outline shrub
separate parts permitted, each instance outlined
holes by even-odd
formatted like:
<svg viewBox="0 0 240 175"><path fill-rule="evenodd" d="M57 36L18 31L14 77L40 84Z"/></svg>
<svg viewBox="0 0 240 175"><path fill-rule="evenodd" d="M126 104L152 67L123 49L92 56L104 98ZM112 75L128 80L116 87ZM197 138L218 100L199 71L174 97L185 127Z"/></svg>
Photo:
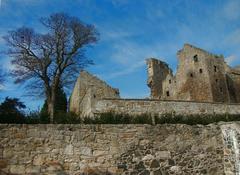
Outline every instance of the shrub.
<svg viewBox="0 0 240 175"><path fill-rule="evenodd" d="M27 108L26 107L23 102L19 101L21 100L17 98L12 98L6 97L4 101L0 104L0 123L24 123L24 114L23 109Z"/></svg>
<svg viewBox="0 0 240 175"><path fill-rule="evenodd" d="M79 117L75 114L71 112L65 113L64 111L62 112L58 111L58 113L57 113L55 118L54 119L54 123L57 124L77 124L82 123L81 119L79 119Z"/></svg>

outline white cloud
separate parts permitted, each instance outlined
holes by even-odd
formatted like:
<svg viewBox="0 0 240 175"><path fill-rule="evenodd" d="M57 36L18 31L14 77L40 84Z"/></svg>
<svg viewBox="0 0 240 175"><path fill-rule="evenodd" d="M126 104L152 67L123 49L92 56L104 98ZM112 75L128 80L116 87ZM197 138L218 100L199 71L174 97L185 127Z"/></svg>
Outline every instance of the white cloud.
<svg viewBox="0 0 240 175"><path fill-rule="evenodd" d="M154 45L148 46L150 45L145 45L131 41L132 40L121 40L123 41L119 41L113 44L113 49L114 51L111 56L111 59L117 63L123 65L123 66L127 66L133 64L135 64L144 60L147 58L152 57L158 57L157 51L158 52L159 50L158 45L152 46Z"/></svg>
<svg viewBox="0 0 240 175"><path fill-rule="evenodd" d="M238 58L234 55L231 55L227 57L226 56L225 60L228 65L230 65Z"/></svg>
<svg viewBox="0 0 240 175"><path fill-rule="evenodd" d="M127 75L134 72L140 68L144 66L145 66L145 61L140 61L142 62L139 62L135 64L134 64L127 68L120 71L113 72L107 75L103 75L104 79L108 80L121 76Z"/></svg>
<svg viewBox="0 0 240 175"><path fill-rule="evenodd" d="M6 90L6 87L4 85L0 84L0 91Z"/></svg>
<svg viewBox="0 0 240 175"><path fill-rule="evenodd" d="M111 47L113 48L113 52L108 56L110 57L113 64L117 65L117 70L118 71L114 70L111 71L106 74L101 74L100 77L102 77L107 80L117 78L115 77L125 76L135 72L141 69L146 66L146 61L144 61L148 58L156 58L167 62L171 60L169 59L174 59L175 62L176 57L171 57L168 55L175 55L175 54L177 50L178 46L177 44L173 44L165 43L165 45L163 45L159 43L148 45L142 45L144 44L134 42L130 40L122 40L112 44L114 45Z"/></svg>
<svg viewBox="0 0 240 175"><path fill-rule="evenodd" d="M110 29L112 30L105 29L101 29L100 34L101 32L101 41L107 41L111 40L115 41L120 39L121 40L127 37L131 37L138 34L130 32L129 31L125 31L117 29Z"/></svg>

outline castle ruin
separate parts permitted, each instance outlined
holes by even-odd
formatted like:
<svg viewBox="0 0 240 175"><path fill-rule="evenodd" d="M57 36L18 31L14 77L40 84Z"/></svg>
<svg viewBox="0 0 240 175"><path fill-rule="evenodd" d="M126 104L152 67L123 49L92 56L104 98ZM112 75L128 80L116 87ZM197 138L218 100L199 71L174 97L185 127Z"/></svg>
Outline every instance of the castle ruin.
<svg viewBox="0 0 240 175"><path fill-rule="evenodd" d="M151 99L172 100L190 101L203 102L212 102L235 103L240 103L240 70L232 68L226 64L223 57L209 53L208 52L188 44L185 44L183 49L179 50L177 54L179 62L178 68L175 76L172 71L165 62L153 58L147 59L148 71L148 85L151 89Z"/></svg>
<svg viewBox="0 0 240 175"><path fill-rule="evenodd" d="M85 71L81 71L79 76L75 84L72 94L70 98L70 103L69 105L70 111L80 115L87 116L92 113L91 112L92 108L94 108L95 103L100 100L104 98L114 98L118 99L120 98L119 94L119 90L115 88L113 88L106 84L105 82Z"/></svg>
<svg viewBox="0 0 240 175"><path fill-rule="evenodd" d="M160 115L168 113L174 113L183 115L202 114L223 114L227 113L232 114L240 114L240 68L232 68L225 63L224 57L213 54L188 44L184 44L184 48L177 52L179 63L177 71L175 75L166 63L162 61L153 58L147 59L148 82L147 83L151 90L151 95L149 99L121 99L119 95L119 90L111 87L101 80L85 71L82 71L76 83L70 99L70 111L74 112L80 116L93 116L100 113L109 112L124 113L134 115L148 113Z"/></svg>

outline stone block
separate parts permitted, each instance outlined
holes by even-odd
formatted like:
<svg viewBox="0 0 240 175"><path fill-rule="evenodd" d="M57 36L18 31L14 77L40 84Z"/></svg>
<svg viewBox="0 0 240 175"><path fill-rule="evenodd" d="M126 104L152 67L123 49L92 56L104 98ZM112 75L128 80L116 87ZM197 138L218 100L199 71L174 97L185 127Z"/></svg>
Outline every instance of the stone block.
<svg viewBox="0 0 240 175"><path fill-rule="evenodd" d="M25 174L25 166L23 165L9 165L10 171L10 173L15 174Z"/></svg>

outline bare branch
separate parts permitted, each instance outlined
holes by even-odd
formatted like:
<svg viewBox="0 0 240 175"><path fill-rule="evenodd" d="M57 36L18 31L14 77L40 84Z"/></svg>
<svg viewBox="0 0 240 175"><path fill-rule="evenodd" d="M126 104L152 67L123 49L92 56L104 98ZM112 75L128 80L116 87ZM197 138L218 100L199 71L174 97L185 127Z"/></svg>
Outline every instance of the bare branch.
<svg viewBox="0 0 240 175"><path fill-rule="evenodd" d="M44 34L37 33L31 28L24 27L8 32L4 39L8 45L9 49L7 54L13 58L12 63L16 68L12 71L16 83L26 83L28 89L39 89L43 90L45 95L48 100L50 106L55 106L50 103L53 103L55 97L56 89L59 85L66 86L74 81L78 75L79 71L92 63L92 60L86 58L85 56L84 47L97 42L99 35L94 26L85 24L75 17L68 16L67 14L61 13L55 13L46 18L43 18L39 21L48 29L48 33ZM40 91L42 95L42 91Z"/></svg>

